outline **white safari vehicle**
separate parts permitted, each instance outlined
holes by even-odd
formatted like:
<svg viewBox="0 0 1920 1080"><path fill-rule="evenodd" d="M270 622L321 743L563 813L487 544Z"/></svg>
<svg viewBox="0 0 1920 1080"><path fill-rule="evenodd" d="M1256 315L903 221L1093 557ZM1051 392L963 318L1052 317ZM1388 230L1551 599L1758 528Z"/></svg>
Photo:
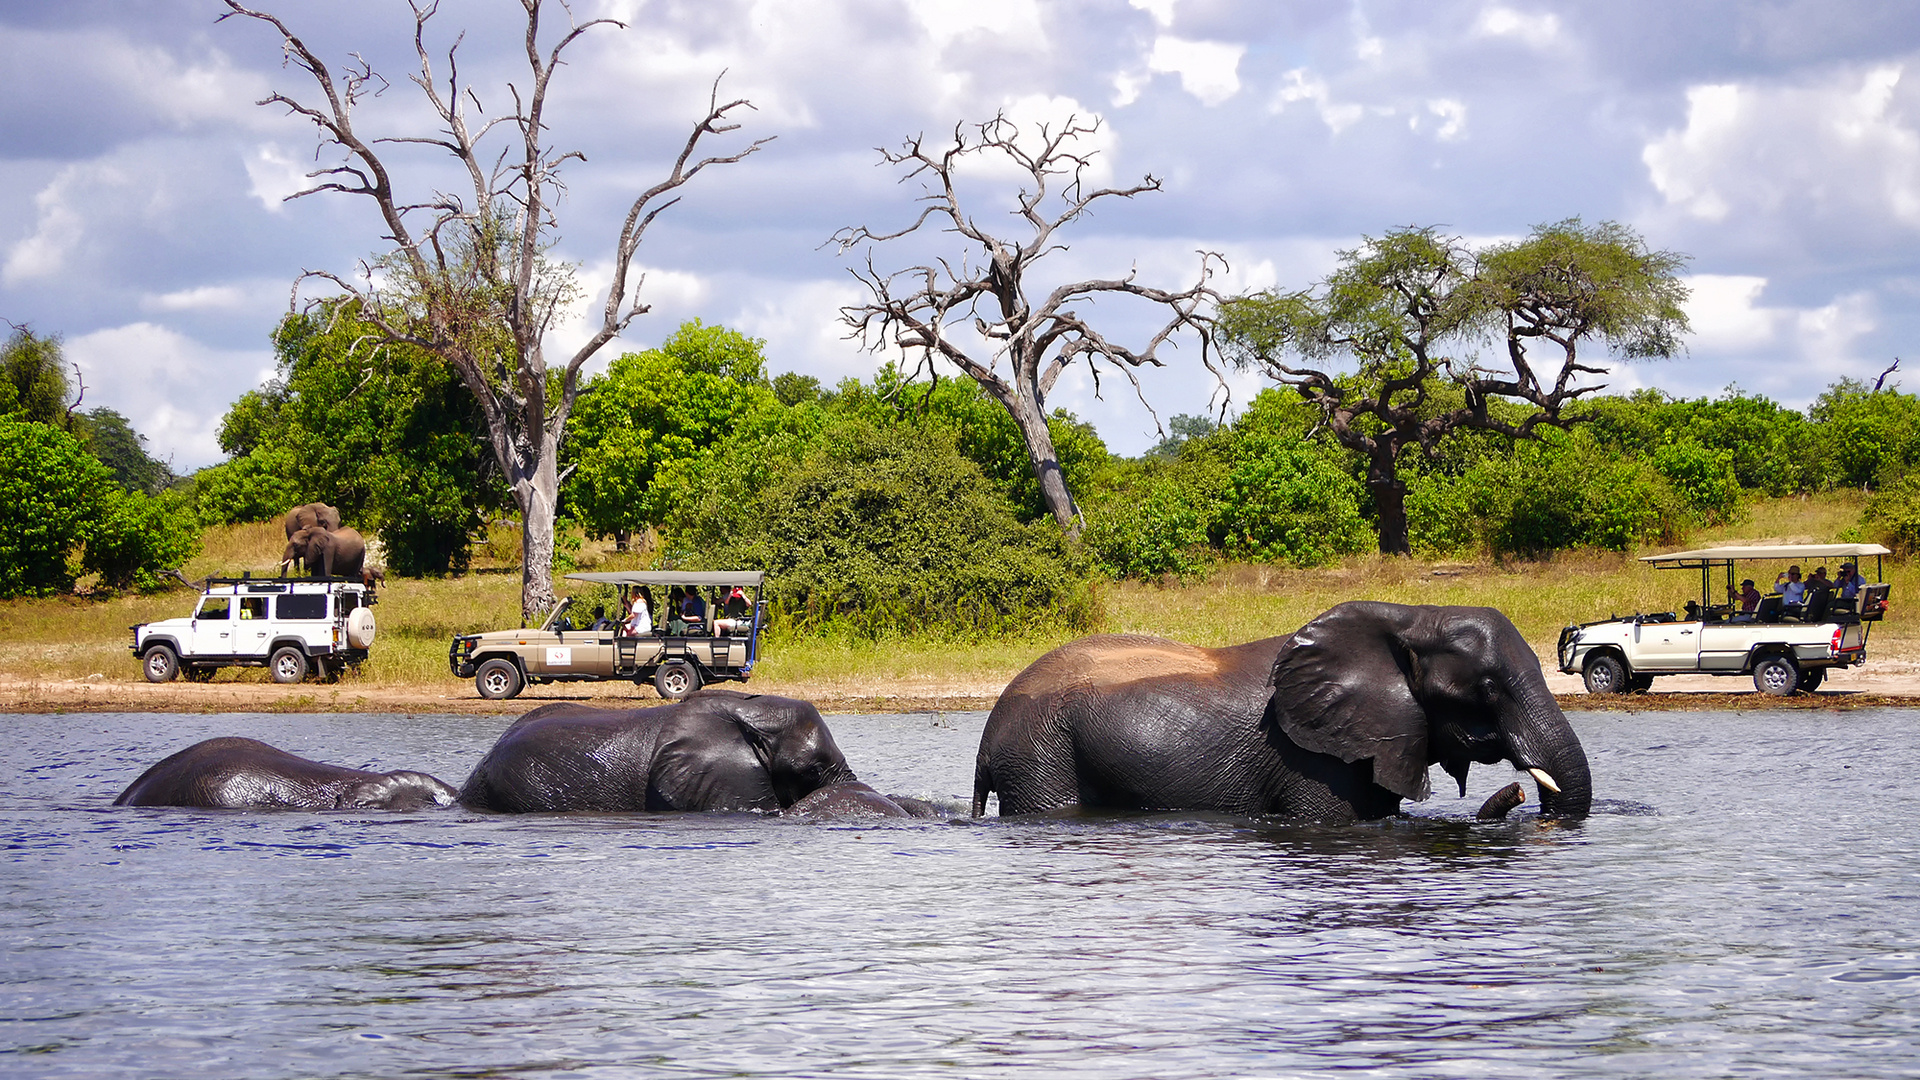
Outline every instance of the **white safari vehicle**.
<svg viewBox="0 0 1920 1080"><path fill-rule="evenodd" d="M765 623L766 605L758 597L765 578L762 571L696 572L630 571L567 574L568 579L618 587L622 609L642 586L654 595L654 625L629 635L619 624L619 610L598 626L573 608L572 598L562 598L541 626L454 636L450 645L449 666L456 678L473 678L480 696L491 699L513 698L528 684L595 681L651 682L661 697L677 701L710 682L748 680L758 657L760 633ZM699 595L703 616L694 619L665 609L672 592Z"/></svg>
<svg viewBox="0 0 1920 1080"><path fill-rule="evenodd" d="M222 666L265 666L276 683L296 683L311 673L329 682L366 659L376 633L373 590L357 581L243 577L207 579L192 615L133 626L132 652L140 659L147 680L165 683L184 671L189 678L204 682Z"/></svg>
<svg viewBox="0 0 1920 1080"><path fill-rule="evenodd" d="M1779 696L1818 688L1828 670L1864 663L1870 625L1884 617L1889 586L1883 583L1881 559L1890 550L1877 544L1731 546L1644 557L1658 568L1700 571L1701 600L1687 603L1685 611L1620 616L1563 629L1557 646L1560 671L1581 674L1590 693L1617 693L1647 690L1656 676L1672 674L1750 675L1758 691ZM1873 578L1862 575L1855 597L1843 597L1840 590L1809 590L1804 605L1786 605L1778 592L1764 597L1750 614L1727 602L1737 582L1736 563L1766 563L1745 575L1769 588L1777 566L1855 563L1862 570L1867 556L1873 557Z"/></svg>

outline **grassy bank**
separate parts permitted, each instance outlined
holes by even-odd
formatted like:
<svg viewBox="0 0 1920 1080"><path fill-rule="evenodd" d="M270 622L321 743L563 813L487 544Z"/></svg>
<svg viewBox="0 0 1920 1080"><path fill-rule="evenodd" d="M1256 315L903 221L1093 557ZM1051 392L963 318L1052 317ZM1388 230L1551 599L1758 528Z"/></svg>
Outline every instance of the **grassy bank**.
<svg viewBox="0 0 1920 1080"><path fill-rule="evenodd" d="M1509 614L1544 658L1564 624L1636 611L1673 610L1698 593L1698 574L1655 570L1622 553L1580 552L1538 562L1443 562L1358 556L1334 567L1310 570L1230 565L1204 583L1163 585L1117 583L1101 586L1105 630L1154 634L1203 645L1230 644L1286 632L1344 599L1493 606ZM519 572L508 562L516 545L503 541L489 544L470 574L445 580L393 580L381 591L379 640L360 676L360 683L445 693L459 690L445 663L451 635L517 624ZM184 615L193 595L183 590L152 596L18 600L0 604L0 675L26 680L63 681L99 676L108 683L139 680L139 669L128 650L130 624ZM805 639L769 642L755 680L789 689L862 683L1000 683L1064 638L1042 637L965 643L908 640L879 643ZM1852 492L1760 503L1743 524L1700 534L1688 546L1747 541L1828 542L1858 523L1863 499ZM211 529L204 554L186 568L187 575L272 573L284 538L278 523ZM1887 576L1893 584L1893 617L1873 630L1876 658L1920 658L1920 622L1901 618L1904 598L1920 594L1920 577L1904 563L1888 559ZM583 555L599 569L621 569L636 563L590 546ZM262 671L227 669L218 681L264 681ZM1779 567L1753 567L1764 587Z"/></svg>

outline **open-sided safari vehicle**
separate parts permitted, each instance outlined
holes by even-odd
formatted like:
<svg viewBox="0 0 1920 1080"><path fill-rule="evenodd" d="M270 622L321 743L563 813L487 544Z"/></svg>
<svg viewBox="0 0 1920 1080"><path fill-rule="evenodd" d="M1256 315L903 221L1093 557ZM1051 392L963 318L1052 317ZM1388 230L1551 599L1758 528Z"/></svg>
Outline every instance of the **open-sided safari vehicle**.
<svg viewBox="0 0 1920 1080"><path fill-rule="evenodd" d="M760 592L765 575L759 571L703 572L631 571L568 574L568 579L618 587L622 607L596 628L573 607L571 597L563 598L538 629L522 628L453 637L449 657L450 669L459 678L473 678L482 698L514 698L527 684L618 680L652 684L663 698L678 700L711 681L747 681L757 659L759 634L766 620ZM621 625L632 595L644 587L654 596L653 625L631 635ZM705 614L695 619L669 608L668 597L674 593L698 595Z"/></svg>
<svg viewBox="0 0 1920 1080"><path fill-rule="evenodd" d="M1701 600L1688 602L1683 613L1665 612L1612 618L1562 629L1557 650L1561 672L1580 672L1590 693L1615 693L1647 690L1656 676L1670 674L1750 675L1758 691L1778 695L1817 689L1829 669L1863 664L1870 626L1885 615L1889 586L1883 583L1881 559L1890 550L1877 544L1731 546L1643 557L1658 568L1700 571ZM1830 562L1856 568L1855 587L1809 588L1799 605L1777 592L1761 597L1749 612L1736 598L1736 563L1815 564ZM1874 558L1872 583L1857 571L1866 555Z"/></svg>

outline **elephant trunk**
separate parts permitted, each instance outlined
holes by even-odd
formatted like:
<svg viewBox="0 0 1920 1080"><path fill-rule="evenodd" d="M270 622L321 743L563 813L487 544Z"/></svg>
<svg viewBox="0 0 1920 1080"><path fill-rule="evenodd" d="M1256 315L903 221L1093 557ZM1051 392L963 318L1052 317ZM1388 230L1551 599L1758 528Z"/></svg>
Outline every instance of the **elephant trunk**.
<svg viewBox="0 0 1920 1080"><path fill-rule="evenodd" d="M1584 818L1591 812L1592 786L1588 761L1579 740L1542 681L1538 688L1530 687L1518 696L1517 709L1500 723L1510 760L1519 768L1532 774L1539 786L1540 805L1543 815L1564 818Z"/></svg>

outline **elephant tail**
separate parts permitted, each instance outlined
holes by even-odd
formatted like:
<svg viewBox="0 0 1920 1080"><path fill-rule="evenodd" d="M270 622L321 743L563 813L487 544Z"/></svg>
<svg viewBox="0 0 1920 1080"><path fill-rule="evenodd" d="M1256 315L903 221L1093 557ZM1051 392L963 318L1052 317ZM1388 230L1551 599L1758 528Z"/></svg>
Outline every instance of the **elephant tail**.
<svg viewBox="0 0 1920 1080"><path fill-rule="evenodd" d="M989 761L984 753L977 758L973 797L971 807L971 816L978 818L984 816L987 797L996 788Z"/></svg>

